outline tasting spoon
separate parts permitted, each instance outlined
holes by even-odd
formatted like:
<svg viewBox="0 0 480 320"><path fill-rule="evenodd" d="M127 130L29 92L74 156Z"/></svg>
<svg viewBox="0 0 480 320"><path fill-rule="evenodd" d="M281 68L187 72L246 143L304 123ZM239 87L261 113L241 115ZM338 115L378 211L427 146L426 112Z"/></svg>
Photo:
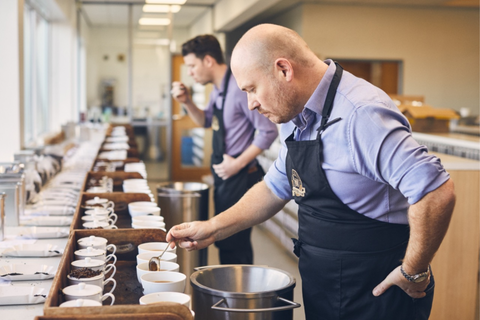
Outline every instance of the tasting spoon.
<svg viewBox="0 0 480 320"><path fill-rule="evenodd" d="M149 261L149 265L148 263L149 269L149 271L160 271L160 259L163 255L168 249L169 248L172 241L170 241L165 248L161 254L157 257L152 257Z"/></svg>

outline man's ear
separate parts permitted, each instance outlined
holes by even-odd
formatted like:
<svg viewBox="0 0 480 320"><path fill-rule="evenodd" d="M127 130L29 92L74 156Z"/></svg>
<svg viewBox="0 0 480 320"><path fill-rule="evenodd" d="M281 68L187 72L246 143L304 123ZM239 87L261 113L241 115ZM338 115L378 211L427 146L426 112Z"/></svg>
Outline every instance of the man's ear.
<svg viewBox="0 0 480 320"><path fill-rule="evenodd" d="M215 62L215 59L209 55L205 55L203 59L203 62L206 67L212 67Z"/></svg>
<svg viewBox="0 0 480 320"><path fill-rule="evenodd" d="M275 62L275 69L277 74L288 82L290 82L293 78L293 72L294 74L293 68L291 64L287 59L283 58L278 58Z"/></svg>

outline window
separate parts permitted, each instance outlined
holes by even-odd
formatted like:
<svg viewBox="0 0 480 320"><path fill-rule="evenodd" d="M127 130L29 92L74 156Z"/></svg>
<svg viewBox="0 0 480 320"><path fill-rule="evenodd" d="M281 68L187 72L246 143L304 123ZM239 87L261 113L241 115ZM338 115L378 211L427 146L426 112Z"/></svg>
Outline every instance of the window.
<svg viewBox="0 0 480 320"><path fill-rule="evenodd" d="M36 137L47 132L49 125L49 57L49 24L47 20L42 17L40 13L31 6L26 3L24 9L24 138L27 145L35 141Z"/></svg>

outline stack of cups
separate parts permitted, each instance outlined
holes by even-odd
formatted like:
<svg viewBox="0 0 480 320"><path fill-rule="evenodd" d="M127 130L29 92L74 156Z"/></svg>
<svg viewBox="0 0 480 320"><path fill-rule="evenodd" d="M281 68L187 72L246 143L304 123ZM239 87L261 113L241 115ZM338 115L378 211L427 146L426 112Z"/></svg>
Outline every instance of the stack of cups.
<svg viewBox="0 0 480 320"><path fill-rule="evenodd" d="M101 305L104 300L110 298L112 306L115 301L115 296L112 294L116 287L116 282L113 278L117 269L115 265L117 259L115 255L116 247L114 244L107 245L107 239L100 237L91 236L86 238L79 239L77 242L79 249L74 252L75 260L71 262L71 272L67 277L69 285L62 290L65 296L66 302L59 306L64 307L95 306ZM104 293L104 286L110 282L112 286L108 293ZM107 255L107 249L111 249L113 253ZM111 271L111 274L107 277Z"/></svg>

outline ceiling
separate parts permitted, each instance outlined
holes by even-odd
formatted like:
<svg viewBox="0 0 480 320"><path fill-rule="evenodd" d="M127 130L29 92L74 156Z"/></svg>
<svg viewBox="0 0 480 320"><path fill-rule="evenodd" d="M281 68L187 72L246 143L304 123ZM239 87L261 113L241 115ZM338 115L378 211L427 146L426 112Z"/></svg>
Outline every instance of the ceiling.
<svg viewBox="0 0 480 320"><path fill-rule="evenodd" d="M142 10L145 0L104 0L100 1L94 0L79 1L82 3L82 13L90 27L126 27L128 24L128 4L132 2L132 12L134 24L138 26L138 21L142 15ZM198 19L219 0L188 0L178 13L173 13L173 26L180 28L189 26ZM167 14L157 13L144 16L167 17Z"/></svg>
<svg viewBox="0 0 480 320"><path fill-rule="evenodd" d="M82 14L90 27L128 27L128 4L132 3L132 11L134 26L138 26L138 21L142 15L142 8L145 0L81 0ZM403 6L464 7L479 7L479 0L282 0L261 15L265 17L284 10L293 5L300 3L326 3L364 5ZM173 14L173 28L185 28L190 26L196 21L210 8L219 0L188 0L179 12ZM167 14L152 14L159 17L167 17ZM148 27L141 27L141 29L148 29ZM160 30L163 27L154 27Z"/></svg>

